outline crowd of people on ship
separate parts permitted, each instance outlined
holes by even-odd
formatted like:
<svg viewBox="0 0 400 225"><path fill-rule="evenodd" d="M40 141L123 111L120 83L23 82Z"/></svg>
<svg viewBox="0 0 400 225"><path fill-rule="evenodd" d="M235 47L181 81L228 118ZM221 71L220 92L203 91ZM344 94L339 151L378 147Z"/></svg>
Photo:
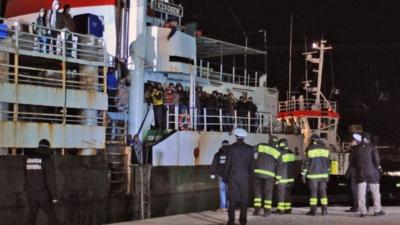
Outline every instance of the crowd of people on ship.
<svg viewBox="0 0 400 225"><path fill-rule="evenodd" d="M232 92L224 94L215 90L210 93L203 90L201 86L197 86L195 94L195 110L197 114L197 129L201 130L206 128L209 131L221 131L221 123L223 131L231 131L234 124L235 111L238 126L248 129L250 123L251 131L255 132L257 107L252 100L252 97L245 98L244 96L240 96L238 100ZM149 82L145 85L145 101L149 104L153 105L155 120L155 128L160 129L171 128L167 122L167 115L172 122L175 114L175 106L178 111L178 115L185 116L189 115L189 101L190 103L189 91L185 89L181 83L170 83L164 86L161 83Z"/></svg>

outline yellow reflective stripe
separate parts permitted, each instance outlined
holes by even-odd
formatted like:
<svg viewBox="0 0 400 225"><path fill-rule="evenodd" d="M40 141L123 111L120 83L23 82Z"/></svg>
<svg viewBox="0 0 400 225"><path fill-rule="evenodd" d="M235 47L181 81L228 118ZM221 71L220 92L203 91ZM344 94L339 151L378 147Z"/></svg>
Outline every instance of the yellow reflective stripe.
<svg viewBox="0 0 400 225"><path fill-rule="evenodd" d="M308 171L307 169L303 169L301 172L301 175L306 175Z"/></svg>
<svg viewBox="0 0 400 225"><path fill-rule="evenodd" d="M279 182L280 184L284 184L292 182L294 182L294 179L292 178L288 179L280 179Z"/></svg>
<svg viewBox="0 0 400 225"><path fill-rule="evenodd" d="M278 202L277 210L278 209L284 210L285 208L285 203L283 202Z"/></svg>
<svg viewBox="0 0 400 225"><path fill-rule="evenodd" d="M272 200L264 200L264 204L270 204L271 205L272 204Z"/></svg>
<svg viewBox="0 0 400 225"><path fill-rule="evenodd" d="M264 205L264 208L269 209L273 208L272 207L271 205Z"/></svg>
<svg viewBox="0 0 400 225"><path fill-rule="evenodd" d="M276 179L277 179L279 180L283 177L278 175L277 174Z"/></svg>
<svg viewBox="0 0 400 225"><path fill-rule="evenodd" d="M260 198L254 198L254 201L257 202L261 202L263 200Z"/></svg>
<svg viewBox="0 0 400 225"><path fill-rule="evenodd" d="M257 150L259 153L263 153L268 154L275 158L276 159L282 154L277 150L274 148L269 146L259 145Z"/></svg>
<svg viewBox="0 0 400 225"><path fill-rule="evenodd" d="M328 205L328 200L325 196L325 198L321 198L321 205Z"/></svg>
<svg viewBox="0 0 400 225"><path fill-rule="evenodd" d="M254 172L260 174L267 175L273 177L275 176L275 173L267 170L259 169L255 169Z"/></svg>
<svg viewBox="0 0 400 225"><path fill-rule="evenodd" d="M315 179L328 178L329 176L329 174L325 173L327 174L309 174L308 173L307 178L311 179Z"/></svg>
<svg viewBox="0 0 400 225"><path fill-rule="evenodd" d="M285 209L291 209L291 203L285 203L284 205Z"/></svg>
<svg viewBox="0 0 400 225"><path fill-rule="evenodd" d="M317 200L318 202L317 198L310 198L310 202L309 202L311 206L317 205Z"/></svg>
<svg viewBox="0 0 400 225"><path fill-rule="evenodd" d="M254 207L261 207L261 203L254 203Z"/></svg>
<svg viewBox="0 0 400 225"><path fill-rule="evenodd" d="M290 154L284 154L282 157L282 161L285 162L290 162L295 161L296 158L294 154L288 153Z"/></svg>
<svg viewBox="0 0 400 225"><path fill-rule="evenodd" d="M325 149L313 149L308 151L307 156L310 158L323 157L328 158L329 156L329 150Z"/></svg>

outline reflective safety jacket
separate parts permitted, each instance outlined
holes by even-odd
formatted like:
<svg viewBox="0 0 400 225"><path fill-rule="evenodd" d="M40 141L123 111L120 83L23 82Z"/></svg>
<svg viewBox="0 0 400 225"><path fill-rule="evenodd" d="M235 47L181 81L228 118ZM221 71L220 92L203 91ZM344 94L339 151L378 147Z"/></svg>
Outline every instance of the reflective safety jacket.
<svg viewBox="0 0 400 225"><path fill-rule="evenodd" d="M329 160L330 153L329 149L320 141L313 141L310 145L306 150L306 154L303 162L302 169L302 175L311 180L327 181L329 179L330 165L330 158Z"/></svg>
<svg viewBox="0 0 400 225"><path fill-rule="evenodd" d="M257 177L265 179L270 178L274 178L276 175L276 170L279 162L278 160L281 155L281 153L277 148L272 145L262 143L258 145L257 144L256 149L257 156L256 159L254 173Z"/></svg>
<svg viewBox="0 0 400 225"><path fill-rule="evenodd" d="M151 95L152 103L155 106L163 105L164 96L163 98L163 92L159 90L158 90L154 92L153 91Z"/></svg>
<svg viewBox="0 0 400 225"><path fill-rule="evenodd" d="M296 157L288 147L283 145L282 147L280 144L279 149L281 152L281 156L279 159L276 178L277 178L279 184L292 184L294 181L294 165L296 158Z"/></svg>

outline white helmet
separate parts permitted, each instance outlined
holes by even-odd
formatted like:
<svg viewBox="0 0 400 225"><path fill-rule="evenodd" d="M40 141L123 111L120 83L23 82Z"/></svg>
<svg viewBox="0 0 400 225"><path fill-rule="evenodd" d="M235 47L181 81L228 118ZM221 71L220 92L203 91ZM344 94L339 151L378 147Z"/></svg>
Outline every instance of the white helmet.
<svg viewBox="0 0 400 225"><path fill-rule="evenodd" d="M243 138L242 139L246 137L247 135L247 131L241 128L238 128L234 130L234 135L239 138Z"/></svg>

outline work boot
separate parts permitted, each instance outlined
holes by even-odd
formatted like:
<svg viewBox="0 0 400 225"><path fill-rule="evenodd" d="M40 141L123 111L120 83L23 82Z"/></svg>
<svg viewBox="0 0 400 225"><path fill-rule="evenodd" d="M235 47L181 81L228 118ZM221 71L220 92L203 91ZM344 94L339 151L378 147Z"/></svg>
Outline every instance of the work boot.
<svg viewBox="0 0 400 225"><path fill-rule="evenodd" d="M292 213L292 209L286 209L285 212L287 214L291 214Z"/></svg>
<svg viewBox="0 0 400 225"><path fill-rule="evenodd" d="M261 210L258 206L257 208L255 208L253 215L256 216L261 216Z"/></svg>
<svg viewBox="0 0 400 225"><path fill-rule="evenodd" d="M310 206L310 210L309 213L308 211L306 215L310 215L315 216L316 215L317 207L316 206L312 206L311 208Z"/></svg>
<svg viewBox="0 0 400 225"><path fill-rule="evenodd" d="M322 206L321 209L322 215L327 215L328 214L327 210L327 206Z"/></svg>
<svg viewBox="0 0 400 225"><path fill-rule="evenodd" d="M374 212L374 216L381 216L385 215L385 212L384 211L380 211L375 213Z"/></svg>
<svg viewBox="0 0 400 225"><path fill-rule="evenodd" d="M264 209L264 215L262 216L267 217L271 214L271 210L269 209Z"/></svg>
<svg viewBox="0 0 400 225"><path fill-rule="evenodd" d="M278 209L277 212L279 214L285 214L285 210Z"/></svg>

